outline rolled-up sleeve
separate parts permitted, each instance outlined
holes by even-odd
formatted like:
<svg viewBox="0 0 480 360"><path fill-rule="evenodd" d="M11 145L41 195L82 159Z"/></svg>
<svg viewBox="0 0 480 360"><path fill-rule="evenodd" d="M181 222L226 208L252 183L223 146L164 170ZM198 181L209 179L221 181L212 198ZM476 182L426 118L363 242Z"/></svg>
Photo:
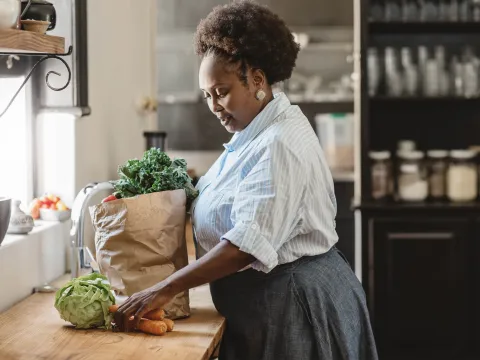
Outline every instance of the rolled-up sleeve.
<svg viewBox="0 0 480 360"><path fill-rule="evenodd" d="M232 208L231 219L234 227L221 238L229 241L241 250L254 256L257 260L251 265L254 269L265 272L271 271L279 262L278 251L286 241L290 239L295 228L301 218L301 205L305 190L306 179L308 175L304 163L286 145L279 141L274 141L265 148L259 160L252 168L238 186Z"/></svg>

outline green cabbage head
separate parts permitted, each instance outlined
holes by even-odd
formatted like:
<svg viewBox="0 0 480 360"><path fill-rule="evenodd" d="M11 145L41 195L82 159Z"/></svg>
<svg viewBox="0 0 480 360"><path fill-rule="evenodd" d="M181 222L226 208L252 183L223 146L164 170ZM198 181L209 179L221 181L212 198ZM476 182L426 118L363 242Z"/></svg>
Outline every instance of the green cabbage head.
<svg viewBox="0 0 480 360"><path fill-rule="evenodd" d="M79 329L98 328L103 328L110 329L113 316L109 311L109 306L115 304L115 299L108 281L105 276L97 273L93 273L73 279L56 292L55 301L55 307L58 311L62 319L71 323Z"/></svg>

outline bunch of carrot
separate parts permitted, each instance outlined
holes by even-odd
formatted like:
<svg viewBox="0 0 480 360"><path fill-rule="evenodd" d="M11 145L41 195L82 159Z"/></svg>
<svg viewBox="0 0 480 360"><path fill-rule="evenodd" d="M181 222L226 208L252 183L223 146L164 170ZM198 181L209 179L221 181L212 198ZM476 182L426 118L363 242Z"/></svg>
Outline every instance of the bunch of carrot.
<svg viewBox="0 0 480 360"><path fill-rule="evenodd" d="M172 320L165 318L165 313L163 309L157 309L149 312L141 319L138 326L138 330L142 331L142 332L154 335L163 335L167 332L173 331L174 326L174 322ZM109 312L113 313L117 311L120 305L113 305L109 307Z"/></svg>

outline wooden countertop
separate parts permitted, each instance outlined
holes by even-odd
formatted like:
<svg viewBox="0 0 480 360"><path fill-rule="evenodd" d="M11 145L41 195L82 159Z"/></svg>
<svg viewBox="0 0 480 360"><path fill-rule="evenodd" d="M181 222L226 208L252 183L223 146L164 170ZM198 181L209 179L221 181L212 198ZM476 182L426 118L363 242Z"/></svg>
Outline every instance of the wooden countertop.
<svg viewBox="0 0 480 360"><path fill-rule="evenodd" d="M138 333L116 333L104 330L77 330L62 320L54 306L54 293L42 294L34 294L0 315L0 360L7 360L151 360L169 360L173 359L184 360L209 360L219 343L224 330L225 322L213 306L208 285L190 290L192 314L189 318L175 321L174 331L160 337ZM62 284L68 280L68 275L58 281Z"/></svg>

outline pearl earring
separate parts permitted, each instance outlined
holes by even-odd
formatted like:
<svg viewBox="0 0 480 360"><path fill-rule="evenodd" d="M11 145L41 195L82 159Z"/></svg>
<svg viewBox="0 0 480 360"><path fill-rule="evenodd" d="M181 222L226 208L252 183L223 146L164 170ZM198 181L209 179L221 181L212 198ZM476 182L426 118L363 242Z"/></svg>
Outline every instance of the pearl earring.
<svg viewBox="0 0 480 360"><path fill-rule="evenodd" d="M261 89L256 92L255 97L258 101L262 101L266 96L266 93L262 90Z"/></svg>

